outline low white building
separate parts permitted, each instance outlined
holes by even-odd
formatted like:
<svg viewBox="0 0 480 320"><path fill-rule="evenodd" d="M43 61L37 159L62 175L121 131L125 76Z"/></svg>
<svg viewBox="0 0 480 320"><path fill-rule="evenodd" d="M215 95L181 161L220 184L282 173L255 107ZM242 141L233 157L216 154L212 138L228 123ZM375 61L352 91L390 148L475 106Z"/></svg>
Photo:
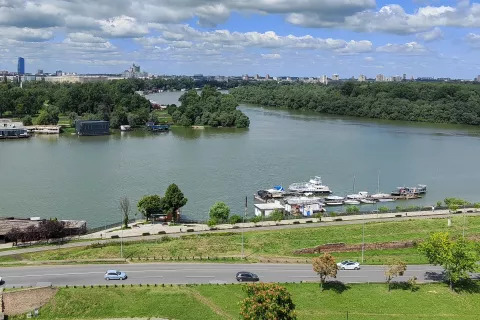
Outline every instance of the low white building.
<svg viewBox="0 0 480 320"><path fill-rule="evenodd" d="M284 206L277 202L273 202L275 203L266 203L254 204L255 211L255 215L262 217L260 216L268 217L273 211L277 209L278 210L285 211L285 210Z"/></svg>

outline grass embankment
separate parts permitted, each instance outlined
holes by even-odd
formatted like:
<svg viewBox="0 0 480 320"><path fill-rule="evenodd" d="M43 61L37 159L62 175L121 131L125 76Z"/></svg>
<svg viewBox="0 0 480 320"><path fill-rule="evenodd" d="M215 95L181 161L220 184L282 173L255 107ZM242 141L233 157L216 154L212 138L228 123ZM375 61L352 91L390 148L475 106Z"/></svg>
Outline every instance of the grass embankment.
<svg viewBox="0 0 480 320"><path fill-rule="evenodd" d="M240 303L246 296L240 285L200 285L187 287L160 287L90 288L71 288L61 289L53 299L40 310L40 319L87 319L145 317L162 317L182 320L195 319L239 319ZM318 284L310 283L308 284L285 284L294 301L299 319L326 319L330 320L345 319L348 310L348 318L356 320L405 319L478 319L480 308L478 301L478 293L452 293L445 284L420 285L417 291L397 289L388 292L385 284L356 284L320 292Z"/></svg>
<svg viewBox="0 0 480 320"><path fill-rule="evenodd" d="M312 254L298 255L293 254L293 250L312 247L328 243L362 244L362 224L311 228L284 229L268 231L255 231L245 232L245 253L252 261L260 258L273 259L301 259L316 256ZM241 249L241 233L227 233L186 235L178 239L174 238L164 237L155 241L143 242L124 242L124 257L135 258L185 257L210 257L239 256ZM365 228L365 243L378 243L394 241L423 240L432 232L447 231L459 236L463 229L463 217L457 216L452 218L452 227L447 227L447 218L435 219L411 220L396 222L384 222L366 223ZM6 258L10 261L15 260L34 260L38 261L53 260L98 259L118 258L120 252L119 243L110 243L104 246L91 246L24 254ZM427 263L426 258L414 248L401 249L365 250L365 264L383 264L391 258L399 258L410 264L418 264ZM466 217L466 236L480 236L480 217ZM332 254L339 260L346 259L360 260L361 252L340 252ZM0 256L0 262L4 259Z"/></svg>

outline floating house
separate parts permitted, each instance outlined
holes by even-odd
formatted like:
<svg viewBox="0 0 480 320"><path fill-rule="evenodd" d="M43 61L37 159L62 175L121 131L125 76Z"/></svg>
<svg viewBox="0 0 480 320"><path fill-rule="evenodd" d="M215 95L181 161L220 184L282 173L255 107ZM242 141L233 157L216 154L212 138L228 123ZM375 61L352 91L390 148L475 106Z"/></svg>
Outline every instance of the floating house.
<svg viewBox="0 0 480 320"><path fill-rule="evenodd" d="M30 137L26 128L24 127L22 122L14 122L10 119L0 119L0 139L9 139L26 138Z"/></svg>
<svg viewBox="0 0 480 320"><path fill-rule="evenodd" d="M285 210L284 206L277 202L273 202L275 203L266 203L254 204L255 211L255 215L258 216L262 217L266 217L270 216L273 211L276 210L285 211Z"/></svg>
<svg viewBox="0 0 480 320"><path fill-rule="evenodd" d="M78 120L75 122L75 126L77 135L84 136L92 136L107 135L110 133L109 128L109 121L99 120Z"/></svg>

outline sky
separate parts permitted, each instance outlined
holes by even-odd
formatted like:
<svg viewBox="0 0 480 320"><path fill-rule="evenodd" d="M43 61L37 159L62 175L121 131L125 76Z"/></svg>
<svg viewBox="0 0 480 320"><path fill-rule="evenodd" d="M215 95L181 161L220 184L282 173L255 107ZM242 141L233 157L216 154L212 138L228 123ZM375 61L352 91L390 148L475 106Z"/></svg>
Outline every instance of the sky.
<svg viewBox="0 0 480 320"><path fill-rule="evenodd" d="M136 62L143 70L153 74L191 75L200 73L206 75L232 75L309 76L316 77L336 73L345 78L362 74L372 78L379 74L390 76L405 74L409 77L445 77L471 79L480 74L480 0L203 0L0 0L0 70L16 71L17 59L20 55L26 59L26 72L35 73L39 68L49 73L58 70L81 73L120 73Z"/></svg>

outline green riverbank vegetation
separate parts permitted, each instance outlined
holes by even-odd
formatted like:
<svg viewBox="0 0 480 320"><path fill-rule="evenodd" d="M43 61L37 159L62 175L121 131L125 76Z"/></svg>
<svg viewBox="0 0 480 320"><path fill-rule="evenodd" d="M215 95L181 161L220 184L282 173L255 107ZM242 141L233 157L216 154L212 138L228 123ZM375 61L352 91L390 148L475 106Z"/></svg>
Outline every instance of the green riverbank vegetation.
<svg viewBox="0 0 480 320"><path fill-rule="evenodd" d="M182 95L179 100L181 103L180 107L172 106L168 107L168 112L171 116L174 123L181 126L188 127L193 125L200 126L248 128L251 121L247 116L237 109L238 104L235 98L229 94L223 94L214 88L209 86L205 86L199 95L196 90L191 90Z"/></svg>
<svg viewBox="0 0 480 320"><path fill-rule="evenodd" d="M326 114L396 120L459 124L480 125L480 85L472 84L438 84L413 82L391 83L370 83L349 81L336 85L307 84L301 83L278 83L270 80L269 82L253 83L229 90L231 94L240 102L255 104L271 107L278 107L299 110L310 110Z"/></svg>
<svg viewBox="0 0 480 320"><path fill-rule="evenodd" d="M128 285L115 287L110 283L107 289L105 285L85 288L77 287L62 288L40 311L38 319L85 319L154 317L186 320L203 319L207 320L226 319L246 319L240 315L242 303L249 296L243 285L216 285L148 286ZM391 291L383 284L344 284L336 282L327 282L324 291L320 290L318 283L288 284L281 284L294 305L296 319L345 320L348 312L349 319L362 320L392 319L396 320L429 319L433 320L444 319L475 320L480 312L480 305L478 301L478 285L473 286L474 290L459 292L451 292L445 284L433 284L417 285L415 290L406 289L402 286L393 286ZM24 319L26 316L13 316L8 319Z"/></svg>
<svg viewBox="0 0 480 320"><path fill-rule="evenodd" d="M461 236L465 225L465 237L470 238L477 238L480 234L480 216L452 216L450 227L446 218L432 219L421 219L392 222L371 222L365 224L365 264L384 264L394 259L403 261L409 264L424 264L429 262L426 256L417 249L415 243L425 240L434 232L448 232L453 237ZM297 254L293 252L305 248L311 248L329 243L344 243L348 245L362 245L362 224L352 224L350 225L324 226L303 228L262 231L245 231L244 236L244 245L247 261L278 261L305 262L318 255L313 253ZM190 235L184 235L178 238L173 238L166 236L151 241L123 242L123 249L124 257L131 259L135 262L147 258L157 261L182 258L180 260L204 257L232 257L239 258L241 254L241 233L231 232ZM61 260L120 258L120 243L116 242L105 244L95 244L83 247L68 248L41 252L20 254L6 257L0 257L0 262ZM361 249L352 248L352 251L332 252L337 261L346 260L352 260L361 261ZM410 247L402 248L388 248L368 249L368 244L389 243L395 241L412 241L415 245Z"/></svg>

